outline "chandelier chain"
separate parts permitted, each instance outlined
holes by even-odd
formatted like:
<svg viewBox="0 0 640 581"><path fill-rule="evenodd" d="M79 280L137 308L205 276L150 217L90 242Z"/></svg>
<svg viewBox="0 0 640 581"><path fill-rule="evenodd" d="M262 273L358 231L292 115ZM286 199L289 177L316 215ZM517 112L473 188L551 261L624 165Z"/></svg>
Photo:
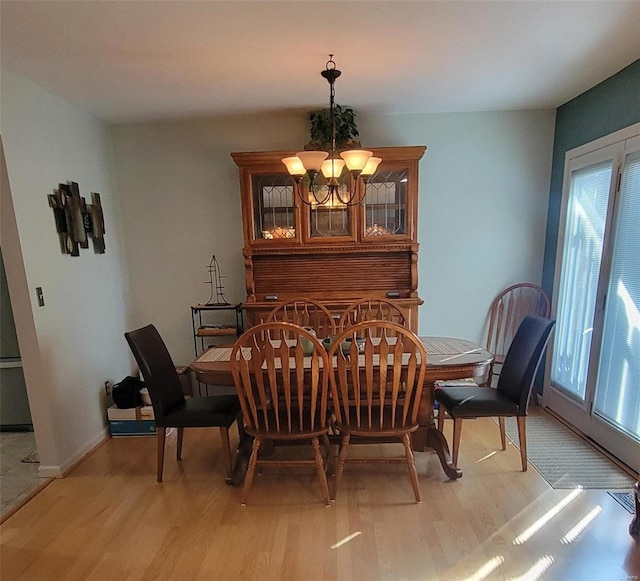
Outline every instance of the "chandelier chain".
<svg viewBox="0 0 640 581"><path fill-rule="evenodd" d="M375 171L381 159L373 156L373 152L359 149L350 149L340 152L341 159L337 159L337 138L335 92L335 81L342 73L337 69L331 53L329 58L321 75L329 82L330 88L329 116L331 135L331 143L330 152L300 152L295 156L282 160L294 180L294 190L299 200L307 206L324 205L333 200L344 206L349 206L363 203L366 195L366 185L369 178ZM320 170L327 179L325 195L320 199L318 194L316 178ZM348 171L346 178L348 182L348 195L343 194L341 185L338 179L345 165ZM301 186L304 175L308 176L309 184L308 190L315 202L306 199Z"/></svg>

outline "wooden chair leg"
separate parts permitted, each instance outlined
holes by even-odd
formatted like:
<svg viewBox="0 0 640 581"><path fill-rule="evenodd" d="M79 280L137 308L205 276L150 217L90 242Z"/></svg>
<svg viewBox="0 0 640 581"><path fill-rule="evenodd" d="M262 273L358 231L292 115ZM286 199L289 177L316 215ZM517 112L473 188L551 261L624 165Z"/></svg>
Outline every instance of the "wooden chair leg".
<svg viewBox="0 0 640 581"><path fill-rule="evenodd" d="M441 433L442 431L443 433L445 416L446 412L444 406L441 404L439 404L437 420L437 428Z"/></svg>
<svg viewBox="0 0 640 581"><path fill-rule="evenodd" d="M463 420L460 418L454 418L453 446L452 456L453 463L457 466L460 440L461 436L462 422Z"/></svg>
<svg viewBox="0 0 640 581"><path fill-rule="evenodd" d="M499 417L498 419L499 423L499 427L501 440L502 451L506 450L506 436L505 423L505 419L504 417Z"/></svg>
<svg viewBox="0 0 640 581"><path fill-rule="evenodd" d="M177 428L177 435L176 456L177 460L180 461L181 459L182 449L184 430L184 428Z"/></svg>
<svg viewBox="0 0 640 581"><path fill-rule="evenodd" d="M250 458L247 472L245 478L241 503L242 506L246 506L247 497L253 481L260 446L261 442L259 438L255 436L253 443L252 453Z"/></svg>
<svg viewBox="0 0 640 581"><path fill-rule="evenodd" d="M520 446L521 462L522 467L522 471L527 471L527 456L526 433L526 416L517 416L518 430L518 434Z"/></svg>
<svg viewBox="0 0 640 581"><path fill-rule="evenodd" d="M320 446L318 437L312 437L312 443L316 465L317 472L320 483L322 495L325 502L325 506L329 507L330 503L328 486L325 471L324 463L320 449Z"/></svg>
<svg viewBox="0 0 640 581"><path fill-rule="evenodd" d="M157 432L157 482L162 482L163 475L164 453L165 448L166 428L162 427L158 427Z"/></svg>
<svg viewBox="0 0 640 581"><path fill-rule="evenodd" d="M223 456L227 471L227 477L230 477L232 472L232 462L230 450L230 445L229 432L226 427L219 427L222 449Z"/></svg>
<svg viewBox="0 0 640 581"><path fill-rule="evenodd" d="M336 469L336 473L334 483L334 488L332 498L335 501L337 495L337 491L342 475L346 458L347 450L349 444L350 438L350 434L343 434L341 442L337 465Z"/></svg>
<svg viewBox="0 0 640 581"><path fill-rule="evenodd" d="M421 498L418 477L416 467L415 468L414 455L411 446L410 436L406 433L402 435L402 440L405 450L405 456L408 466L409 474L415 497L416 503L421 503Z"/></svg>

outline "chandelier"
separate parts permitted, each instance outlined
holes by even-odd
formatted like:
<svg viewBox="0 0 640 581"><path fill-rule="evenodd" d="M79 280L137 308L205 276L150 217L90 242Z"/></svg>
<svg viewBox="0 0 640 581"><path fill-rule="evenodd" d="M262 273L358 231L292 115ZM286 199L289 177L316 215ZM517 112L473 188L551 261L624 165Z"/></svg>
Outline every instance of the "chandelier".
<svg viewBox="0 0 640 581"><path fill-rule="evenodd" d="M289 173L294 179L294 190L299 199L305 204L311 206L322 205L349 206L356 205L364 201L367 181L383 159L373 156L373 152L360 149L353 149L337 152L336 145L336 108L334 99L335 93L334 85L336 79L341 75L330 53L325 70L320 73L330 84L330 109L331 147L329 152L323 151L300 151L295 156L282 159ZM308 190L311 195L308 199L301 189L302 179L308 177ZM345 186L339 181L346 165L348 173ZM317 183L320 171L326 180L326 185Z"/></svg>

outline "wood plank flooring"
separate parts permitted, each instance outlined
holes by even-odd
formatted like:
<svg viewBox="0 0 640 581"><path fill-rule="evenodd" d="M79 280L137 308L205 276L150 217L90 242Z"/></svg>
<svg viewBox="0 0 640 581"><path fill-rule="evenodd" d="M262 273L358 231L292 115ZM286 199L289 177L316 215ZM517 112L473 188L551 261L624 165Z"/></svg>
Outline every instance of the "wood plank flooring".
<svg viewBox="0 0 640 581"><path fill-rule="evenodd" d="M240 490L226 486L218 432L214 429L186 429L182 463L175 461L175 434L168 436L164 484L155 483L155 438L111 439L103 444L64 479L57 479L0 526L0 579L5 580L219 580L452 580L471 579L628 580L640 577L640 542L629 536L627 528L632 516L602 490L553 490L533 468L522 474L518 451L512 444L502 453L497 426L488 418L464 423L459 462L465 476L454 482L447 480L434 453L416 453L423 503L416 506L405 466L347 464L335 505L324 508L314 469L268 469L256 477L247 508L240 507ZM451 422L446 422L445 434L450 441ZM579 534L574 528L592 518ZM300 448L289 453L306 453Z"/></svg>

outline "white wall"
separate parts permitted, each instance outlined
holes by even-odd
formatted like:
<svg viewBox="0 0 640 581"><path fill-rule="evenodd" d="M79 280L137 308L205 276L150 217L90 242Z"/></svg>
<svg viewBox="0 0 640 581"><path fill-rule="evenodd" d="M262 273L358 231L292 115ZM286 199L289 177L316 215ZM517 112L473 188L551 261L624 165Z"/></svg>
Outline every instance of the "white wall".
<svg viewBox="0 0 640 581"><path fill-rule="evenodd" d="M2 243L43 471L57 474L78 459L105 434L102 383L120 379L134 368L122 332L150 322L156 323L177 363L188 363L194 354L189 305L208 300L207 265L215 252L222 268L227 299L237 302L244 299L244 277L238 172L229 154L234 151L287 150L307 142L308 128L304 111L106 127L91 116L4 69L1 73L1 126L11 191L2 179ZM488 303L505 286L521 280L540 282L554 121L553 110L484 113L359 117L359 126L364 146L428 145L420 167L420 294L426 301L420 312L420 333L482 339ZM90 247L77 258L61 254L47 195L65 181L76 181L88 201L93 190L101 193L106 227L106 255L96 255ZM46 306L36 307L35 286L43 286Z"/></svg>
<svg viewBox="0 0 640 581"><path fill-rule="evenodd" d="M362 121L360 131L376 143L391 138L405 144L426 144L428 148L420 167L419 230L419 294L425 301L419 312L419 332L424 335L457 336L483 342L488 305L499 291L516 282L526 281L541 284L555 114L553 110L416 115L386 117L383 124L376 119Z"/></svg>
<svg viewBox="0 0 640 581"><path fill-rule="evenodd" d="M553 110L456 114L440 114L357 118L364 146L427 145L428 149L420 165L419 291L426 304L420 310L420 334L460 336L481 341L488 304L501 289L519 280L540 283L553 133L554 114ZM285 113L156 123L120 125L112 128L131 283L132 326L156 322L177 363L187 363L194 357L189 305L208 300L207 266L213 252L220 262L229 301L242 301L245 295L238 171L229 154L235 151L287 150L302 146L309 138L305 113Z"/></svg>
<svg viewBox="0 0 640 581"><path fill-rule="evenodd" d="M27 383L27 388L41 461L41 471L55 476L72 465L106 435L103 385L106 380L119 380L131 370L131 360L123 335L127 325L127 279L122 258L121 230L110 140L107 128L91 116L7 70L2 69L0 126L6 159L9 184L3 182L2 201L2 247ZM52 210L48 205L47 195L67 180L78 182L81 194L90 204L92 191L100 193L104 212L106 254L94 254L91 244L76 258L61 253ZM37 307L35 289L43 287L45 307Z"/></svg>
<svg viewBox="0 0 640 581"><path fill-rule="evenodd" d="M241 302L246 298L242 249L243 242L238 171L230 155L234 151L284 150L294 147L302 141L306 130L304 115L271 114L262 115L116 126L112 128L131 284L132 329L152 322L157 326L177 364L188 364L194 356L190 306L208 301L210 294L208 267L212 254L216 255L222 272L226 299L231 302Z"/></svg>

